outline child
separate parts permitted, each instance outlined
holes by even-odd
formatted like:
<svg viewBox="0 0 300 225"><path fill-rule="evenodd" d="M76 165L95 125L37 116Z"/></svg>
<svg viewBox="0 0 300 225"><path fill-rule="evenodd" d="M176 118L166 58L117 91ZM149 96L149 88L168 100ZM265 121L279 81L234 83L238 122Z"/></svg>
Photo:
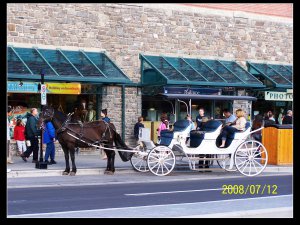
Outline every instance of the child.
<svg viewBox="0 0 300 225"><path fill-rule="evenodd" d="M16 125L14 129L14 138L16 141L18 149L18 154L20 155L26 151L25 136L25 127L21 119L17 119L17 121Z"/></svg>

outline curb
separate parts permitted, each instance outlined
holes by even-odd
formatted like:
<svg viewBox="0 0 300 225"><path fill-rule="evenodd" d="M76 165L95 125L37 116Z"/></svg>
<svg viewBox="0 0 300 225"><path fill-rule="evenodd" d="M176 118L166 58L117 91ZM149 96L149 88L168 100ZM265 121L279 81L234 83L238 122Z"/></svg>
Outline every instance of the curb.
<svg viewBox="0 0 300 225"><path fill-rule="evenodd" d="M55 176L62 176L63 169L55 170L50 170L44 169L46 170L38 170L18 171L12 171L8 173L7 174L7 178L11 178L30 177L36 177ZM105 168L86 169L82 169L78 168L77 171L76 176L79 175L104 175ZM119 168L115 170L117 171L121 174L128 173L134 173L137 172L132 169L123 168Z"/></svg>
<svg viewBox="0 0 300 225"><path fill-rule="evenodd" d="M56 176L62 176L62 173L63 169L50 169L52 170L44 169L37 169L35 170L30 170L14 171L12 170L11 172L7 173L7 178L11 178L30 177L35 177ZM104 175L105 168L78 168L77 171L76 175ZM293 167L266 167L263 173L273 173L271 172L278 173L293 173ZM138 173L132 168L115 168L119 175L120 174L125 174ZM225 171L221 169L216 167L215 172L222 172ZM189 167L185 170L189 171Z"/></svg>

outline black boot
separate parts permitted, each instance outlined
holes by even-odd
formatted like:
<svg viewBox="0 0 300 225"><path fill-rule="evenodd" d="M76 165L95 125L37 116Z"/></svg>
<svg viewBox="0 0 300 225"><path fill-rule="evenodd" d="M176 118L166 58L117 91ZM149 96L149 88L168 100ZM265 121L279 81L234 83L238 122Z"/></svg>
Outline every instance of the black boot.
<svg viewBox="0 0 300 225"><path fill-rule="evenodd" d="M47 165L52 165L52 163L47 160L45 160L45 163L47 163Z"/></svg>

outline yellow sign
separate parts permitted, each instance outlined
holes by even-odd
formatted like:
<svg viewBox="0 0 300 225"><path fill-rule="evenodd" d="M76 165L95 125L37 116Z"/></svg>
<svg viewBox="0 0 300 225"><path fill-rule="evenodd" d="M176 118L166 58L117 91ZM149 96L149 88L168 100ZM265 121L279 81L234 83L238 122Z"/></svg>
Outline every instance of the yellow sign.
<svg viewBox="0 0 300 225"><path fill-rule="evenodd" d="M80 94L81 92L81 84L79 83L46 83L47 91L47 93L52 94Z"/></svg>

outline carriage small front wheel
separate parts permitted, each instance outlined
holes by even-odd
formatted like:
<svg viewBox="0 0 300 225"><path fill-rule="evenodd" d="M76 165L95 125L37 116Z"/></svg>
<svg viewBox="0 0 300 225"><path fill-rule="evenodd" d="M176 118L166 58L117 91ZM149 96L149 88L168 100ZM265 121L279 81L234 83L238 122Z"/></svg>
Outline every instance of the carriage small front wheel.
<svg viewBox="0 0 300 225"><path fill-rule="evenodd" d="M241 144L237 149L234 156L235 164L239 172L246 176L255 176L261 173L265 168L267 164L268 160L268 154L266 148L260 142L253 140L249 140L251 141L246 141Z"/></svg>
<svg viewBox="0 0 300 225"><path fill-rule="evenodd" d="M134 170L141 172L148 172L149 170L147 163L147 159L148 153L146 148L140 147L139 148L139 152L134 153L130 160L131 165L133 166Z"/></svg>
<svg viewBox="0 0 300 225"><path fill-rule="evenodd" d="M175 166L176 161L175 159L175 155L171 149L166 146L157 146L150 151L147 158L147 162L149 170L154 174L158 176L163 176L167 175L172 172Z"/></svg>

